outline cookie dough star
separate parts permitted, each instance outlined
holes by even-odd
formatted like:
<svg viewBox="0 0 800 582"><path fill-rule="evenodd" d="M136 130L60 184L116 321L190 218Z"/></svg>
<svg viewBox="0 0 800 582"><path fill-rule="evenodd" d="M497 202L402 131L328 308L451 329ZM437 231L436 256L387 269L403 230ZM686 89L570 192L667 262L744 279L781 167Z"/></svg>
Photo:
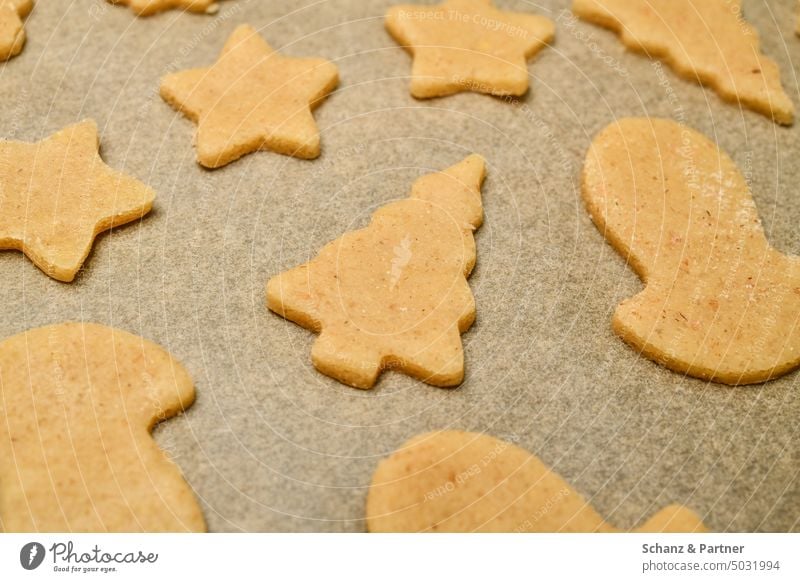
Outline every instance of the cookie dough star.
<svg viewBox="0 0 800 582"><path fill-rule="evenodd" d="M448 0L442 4L434 6L408 5L393 6L387 14L385 24L389 33L413 55L411 94L417 98L441 97L464 91L471 91L496 95L522 95L527 91L529 83L526 61L554 38L554 24L550 19L536 15L501 11L494 8L490 0Z"/></svg>
<svg viewBox="0 0 800 582"><path fill-rule="evenodd" d="M42 141L34 144L0 140L0 249L22 250L40 269L53 278L65 282L71 282L86 258L97 234L113 227L138 219L150 211L155 193L143 183L110 168L100 159L98 132L94 121L87 120L67 127Z"/></svg>
<svg viewBox="0 0 800 582"><path fill-rule="evenodd" d="M139 16L148 16L160 12L175 8L190 12L213 14L220 10L216 0L107 0L112 3L128 6Z"/></svg>
<svg viewBox="0 0 800 582"><path fill-rule="evenodd" d="M22 19L28 15L33 6L33 0L0 0L0 61L5 61L18 54L22 49L24 45L26 37Z"/></svg>
<svg viewBox="0 0 800 582"><path fill-rule="evenodd" d="M218 60L210 68L197 68L168 75L162 80L160 92L163 99L198 124L196 137L197 157L200 164L208 168L217 168L257 150L268 150L309 160L320 155L320 136L311 110L339 84L337 66L326 60L317 58L291 58L280 55L250 25L242 25L236 29L226 43Z"/></svg>

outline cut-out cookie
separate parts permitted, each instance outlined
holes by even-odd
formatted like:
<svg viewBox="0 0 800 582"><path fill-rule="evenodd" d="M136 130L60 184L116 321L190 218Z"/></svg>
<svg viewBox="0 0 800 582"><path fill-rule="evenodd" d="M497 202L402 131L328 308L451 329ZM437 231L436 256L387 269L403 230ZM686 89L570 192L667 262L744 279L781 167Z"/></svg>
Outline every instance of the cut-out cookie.
<svg viewBox="0 0 800 582"><path fill-rule="evenodd" d="M614 331L646 356L674 370L697 377L730 384L757 383L785 374L800 364L800 258L785 255L769 246L747 183L731 159L703 135L668 119L623 119L607 127L595 137L586 158L582 178L583 197L595 224L646 284L644 291L618 305L613 320Z"/></svg>
<svg viewBox="0 0 800 582"><path fill-rule="evenodd" d="M4 61L20 53L24 45L26 36L22 19L26 17L30 12L33 6L33 0L0 0L0 61Z"/></svg>
<svg viewBox="0 0 800 582"><path fill-rule="evenodd" d="M418 98L428 98L448 95L463 91L471 91L496 95L522 95L527 91L529 83L526 61L553 40L555 28L551 20L538 15L503 11L494 8L490 0L449 0L439 5L401 5L392 7L387 14L385 24L388 32L413 55L411 94Z"/></svg>
<svg viewBox="0 0 800 582"><path fill-rule="evenodd" d="M0 140L0 249L20 249L42 270L55 279L66 282L72 281L89 253L96 235L115 226L137 220L150 211L155 193L144 184L108 167L99 156L99 139L95 122L88 120L67 127L40 142L34 144Z"/></svg>
<svg viewBox="0 0 800 582"><path fill-rule="evenodd" d="M216 0L107 0L113 4L117 4L130 7L138 16L146 16L172 9L177 9L190 12L212 14L218 12L219 6Z"/></svg>
<svg viewBox="0 0 800 582"><path fill-rule="evenodd" d="M420 435L410 440L377 467L369 490L366 513L368 530L372 532L615 532L619 530L606 522L579 493L535 456L511 443L482 434L454 431L443 431ZM642 532L702 532L708 530L695 514L684 506L673 505L660 510L635 531Z"/></svg>
<svg viewBox="0 0 800 582"><path fill-rule="evenodd" d="M775 62L760 53L758 32L742 18L739 0L573 0L573 11L577 16L615 31L627 47L664 60L681 76L711 87L725 100L743 105L786 125L794 123L794 105L781 86L779 67Z"/></svg>
<svg viewBox="0 0 800 582"><path fill-rule="evenodd" d="M0 530L8 532L107 532L206 531L204 520L196 499L175 464L160 450L150 434L155 424L180 413L194 402L194 385L184 368L159 346L127 332L95 324L67 323L34 329L0 342Z"/></svg>
<svg viewBox="0 0 800 582"><path fill-rule="evenodd" d="M477 259L473 232L482 222L481 185L485 176L484 161L480 156L472 155L445 171L424 176L415 182L409 198L383 206L374 213L369 227L346 234L325 246L315 259L271 279L267 286L267 304L270 309L308 329L321 332L312 349L312 361L319 371L354 387L371 388L382 370L391 367L438 387L458 385L463 380L464 360L460 334L469 328L475 318L475 304L467 279Z"/></svg>
<svg viewBox="0 0 800 582"><path fill-rule="evenodd" d="M328 60L314 58L291 58L282 56L269 46L250 25L241 25L233 32L216 63L209 68L193 69L168 75L161 82L161 97L199 125L196 136L197 156L200 164L209 168L217 168L257 150L267 150L301 158L312 159L320 155L320 136L311 110L338 85L338 68Z"/></svg>

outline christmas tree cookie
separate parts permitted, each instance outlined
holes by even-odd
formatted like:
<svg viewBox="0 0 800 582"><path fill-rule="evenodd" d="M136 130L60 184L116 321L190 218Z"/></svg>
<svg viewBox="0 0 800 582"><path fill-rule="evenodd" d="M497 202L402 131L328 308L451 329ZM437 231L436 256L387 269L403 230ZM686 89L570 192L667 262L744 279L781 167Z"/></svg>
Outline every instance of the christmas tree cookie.
<svg viewBox="0 0 800 582"><path fill-rule="evenodd" d="M7 532L119 532L206 531L204 520L196 499L175 464L159 449L150 434L155 424L180 413L192 404L195 395L192 381L183 367L158 345L123 331L89 323L67 323L34 329L0 342L0 530Z"/></svg>
<svg viewBox="0 0 800 582"><path fill-rule="evenodd" d="M496 95L523 95L528 89L529 77L526 61L554 39L555 28L553 22L545 17L533 14L509 12L496 9L490 0L448 0L440 5L398 5L390 8L384 24L391 35L413 55L411 94L418 98L445 96L463 91L471 91Z"/></svg>
<svg viewBox="0 0 800 582"><path fill-rule="evenodd" d="M760 53L758 32L741 17L740 0L573 0L573 12L580 17L616 31L627 47L664 60L681 76L711 87L725 100L742 105L769 117L780 124L793 124L794 104L782 88L778 64Z"/></svg>
<svg viewBox="0 0 800 582"><path fill-rule="evenodd" d="M33 0L0 0L0 61L6 60L20 53L24 45L26 37L22 19L26 17L30 12L33 6Z"/></svg>
<svg viewBox="0 0 800 582"><path fill-rule="evenodd" d="M585 498L535 456L511 443L487 435L457 431L444 431L420 435L412 439L379 465L374 474L367 501L367 528L372 532L613 532L620 530L605 521ZM634 532L698 532L707 531L700 519L690 510L682 506L673 505L660 510Z"/></svg>
<svg viewBox="0 0 800 582"><path fill-rule="evenodd" d="M745 177L741 174L732 160L711 141L692 129L669 120L644 118L619 120L596 135L585 159L582 178L582 195L595 224L646 284L643 291L618 305L612 322L615 332L644 355L676 371L700 378L731 384L763 382L800 367L800 258L779 253L767 240Z"/></svg>
<svg viewBox="0 0 800 582"><path fill-rule="evenodd" d="M482 223L481 185L485 176L484 161L480 156L472 155L445 171L423 176L414 183L410 197L384 206L375 212L368 227L347 234L325 246L313 260L271 279L267 286L267 304L271 310L319 334L312 349L312 361L319 371L354 387L370 389L383 369L394 368L428 383L439 386L456 386L463 380L464 360L460 334L469 328L475 317L475 303L467 281L477 258L473 233Z"/></svg>

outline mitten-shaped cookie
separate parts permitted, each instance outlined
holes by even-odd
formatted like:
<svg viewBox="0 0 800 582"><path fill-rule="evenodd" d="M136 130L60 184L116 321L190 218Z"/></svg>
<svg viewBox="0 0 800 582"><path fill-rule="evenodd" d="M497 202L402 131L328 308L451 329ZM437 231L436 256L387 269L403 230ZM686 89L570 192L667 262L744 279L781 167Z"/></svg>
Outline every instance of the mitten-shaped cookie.
<svg viewBox="0 0 800 582"><path fill-rule="evenodd" d="M195 400L192 382L184 368L159 346L123 331L89 323L67 323L30 330L0 343L0 530L8 532L112 532L205 531L205 524L199 506L179 470L156 445L150 434L155 424L182 412Z"/></svg>
<svg viewBox="0 0 800 582"><path fill-rule="evenodd" d="M583 167L582 190L585 203L597 227L644 281L644 291L620 304L613 318L614 331L644 355L672 369L696 377L731 384L758 383L784 374L800 365L800 258L784 255L768 245L748 184L731 159L712 142L692 129L669 120L646 118L620 120L603 129L593 140Z"/></svg>
<svg viewBox="0 0 800 582"><path fill-rule="evenodd" d="M614 532L619 530L605 521L591 506L585 498L535 456L511 443L487 435L457 431L443 431L416 436L379 464L370 486L367 503L367 526L370 532ZM679 505L673 505L660 510L635 531L644 532L683 532L706 531L705 526L691 510Z"/></svg>

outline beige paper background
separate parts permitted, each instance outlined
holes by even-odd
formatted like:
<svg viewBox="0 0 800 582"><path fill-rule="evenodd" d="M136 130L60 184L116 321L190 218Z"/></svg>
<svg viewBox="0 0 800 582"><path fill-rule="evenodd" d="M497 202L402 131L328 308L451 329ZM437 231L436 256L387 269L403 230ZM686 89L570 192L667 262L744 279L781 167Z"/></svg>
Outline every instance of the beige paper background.
<svg viewBox="0 0 800 582"><path fill-rule="evenodd" d="M748 176L771 243L785 252L800 253L799 127L783 128L758 115L738 108L623 49L613 34L585 23L567 26L564 0L496 0L499 8L534 11L559 20L555 44L530 63L532 89L518 105L470 93L423 102L408 95L409 58L383 30L382 15L392 2L375 0L228 0L216 17L171 12L145 19L99 0L39 0L27 24L28 44L20 56L0 66L0 135L31 142L86 116L99 122L104 160L150 184L157 192L154 212L141 222L102 236L73 285L51 281L18 252L0 252L0 338L68 318L116 326L160 343L184 363L196 382L198 400L186 415L157 428L156 438L180 466L199 497L211 531L362 531L366 489L376 462L419 431L453 427L512 437L552 466L616 526L631 527L672 501L689 505L715 530L800 531L800 467L798 373L762 386L731 388L682 377L638 356L611 333L610 319L617 302L639 291L642 284L592 225L579 199L578 176L591 137L617 116L675 116L717 140ZM437 389L389 372L371 392L348 388L315 372L309 361L313 334L266 311L263 290L269 276L310 258L323 243L365 223L374 207L407 194L414 177L456 162L472 151L485 155L490 169L484 192L486 223L477 235L478 264L471 281L479 314L475 325L465 336L467 379L457 390ZM168 71L210 64L234 27L246 22L258 27L272 45L294 56L325 56L340 67L341 87L315 112L323 137L323 155L313 163L260 152L212 173L195 164L191 138L196 127L157 98L158 79ZM800 39L793 35L794 1L743 0L745 15L761 32L764 52L779 63L787 89L797 105Z"/></svg>

